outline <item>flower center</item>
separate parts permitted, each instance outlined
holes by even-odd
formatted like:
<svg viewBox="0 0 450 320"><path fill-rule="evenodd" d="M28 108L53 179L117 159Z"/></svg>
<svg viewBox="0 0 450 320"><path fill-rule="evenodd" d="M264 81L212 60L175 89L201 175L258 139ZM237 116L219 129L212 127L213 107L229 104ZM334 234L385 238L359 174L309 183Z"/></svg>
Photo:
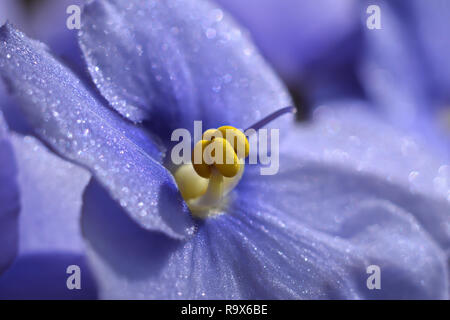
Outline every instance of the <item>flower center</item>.
<svg viewBox="0 0 450 320"><path fill-rule="evenodd" d="M227 196L237 185L242 177L245 165L245 159L249 154L249 143L245 134L241 131L231 126L223 126L216 129L210 129L204 132L201 140L196 143L191 157L192 163L180 165L175 171L174 176L180 191L184 199L188 205L193 215L200 218L210 217L221 213ZM285 113L291 112L295 112L295 107L287 107L279 110L259 121L245 131L253 128L252 132L254 132Z"/></svg>
<svg viewBox="0 0 450 320"><path fill-rule="evenodd" d="M174 176L183 197L194 215L198 217L206 217L219 213L223 198L237 185L243 174L245 163L245 159L249 153L249 144L247 138L243 132L231 126L223 126L217 129L210 129L204 132L201 140L196 143L192 155L192 163L180 166L176 171Z"/></svg>

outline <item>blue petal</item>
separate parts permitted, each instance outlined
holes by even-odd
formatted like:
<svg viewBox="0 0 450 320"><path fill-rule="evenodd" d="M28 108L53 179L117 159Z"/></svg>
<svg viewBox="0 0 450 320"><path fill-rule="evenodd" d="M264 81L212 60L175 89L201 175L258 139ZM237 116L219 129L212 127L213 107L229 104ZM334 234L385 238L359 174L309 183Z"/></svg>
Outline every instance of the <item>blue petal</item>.
<svg viewBox="0 0 450 320"><path fill-rule="evenodd" d="M3 118L2 112L0 110L0 201L1 205L0 210L0 275L9 266L16 256L18 245L18 214L20 209L19 198L19 192L16 179L17 170L13 150L9 140L6 123Z"/></svg>
<svg viewBox="0 0 450 320"><path fill-rule="evenodd" d="M89 172L59 158L46 149L43 145L34 138L14 134L11 138L17 160L17 164L19 173L18 180L21 192L20 198L21 208L19 219L19 249L17 257L13 264L0 278L0 299L39 299L50 298L57 299L96 298L95 284L88 269L84 255L84 245L79 223L82 193L90 178ZM65 271L69 265L78 265L81 269L81 290L67 290L66 281L69 276Z"/></svg>
<svg viewBox="0 0 450 320"><path fill-rule="evenodd" d="M277 109L291 104L289 97L280 82L236 24L220 8L205 1L141 1L116 0L112 1L95 1L85 7L80 41L92 78L101 92L115 109L133 121L149 120L153 130L165 134L178 127L191 128L194 120L202 120L205 127L216 127L223 124L230 124L237 127L246 128L258 119Z"/></svg>
<svg viewBox="0 0 450 320"><path fill-rule="evenodd" d="M448 298L448 281L447 258L445 251L448 247L450 238L448 234L440 246L429 232L435 231L422 227L422 221L416 218L428 215L441 218L438 223L446 225L449 221L450 204L444 201L411 194L408 190L375 177L341 169L336 166L326 166L315 163L305 164L294 158L281 154L280 173L272 176L261 176L257 170L249 170L238 190L240 207L250 209L242 210L241 215L249 215L249 227L258 228L261 234L265 233L280 243L280 256L292 263L292 269L298 271L291 282L278 280L293 290L302 281L302 297L315 298L325 298L444 299ZM381 269L381 290L369 290L366 286L366 267L377 264ZM272 274L282 274L286 268L281 268ZM271 202L267 201L268 197L278 200Z"/></svg>
<svg viewBox="0 0 450 320"><path fill-rule="evenodd" d="M54 59L41 44L29 40L21 33L6 25L0 31L0 71L13 91L20 100L22 109L39 136L56 151L65 157L90 169L97 179L108 188L115 200L120 202L130 216L145 228L165 232L174 237L184 237L192 231L193 223L186 205L178 191L172 176L159 162L161 155L160 151L148 136L99 103L70 71ZM163 200L171 197L171 201Z"/></svg>

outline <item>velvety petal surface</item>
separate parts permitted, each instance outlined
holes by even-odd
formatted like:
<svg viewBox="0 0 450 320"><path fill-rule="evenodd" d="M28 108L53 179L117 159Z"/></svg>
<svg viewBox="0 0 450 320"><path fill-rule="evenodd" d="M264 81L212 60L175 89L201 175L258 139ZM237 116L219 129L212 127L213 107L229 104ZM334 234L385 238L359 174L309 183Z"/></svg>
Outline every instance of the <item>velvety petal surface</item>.
<svg viewBox="0 0 450 320"><path fill-rule="evenodd" d="M55 56L59 57L80 74L87 78L88 76L79 46L77 38L78 29L68 29L67 22L73 14L73 11L68 11L72 13L67 13L67 9L74 5L81 7L88 0L47 0L42 2L32 10L27 18L27 24L26 28L18 28L32 38L43 42L47 44Z"/></svg>
<svg viewBox="0 0 450 320"><path fill-rule="evenodd" d="M181 127L191 129L195 120L203 120L204 129L226 124L245 129L257 120L277 109L292 104L281 83L256 50L246 35L219 6L203 0L179 0L161 1L125 0L101 1L89 3L84 9L80 43L92 77L98 88L114 108L126 117L134 121L148 120L151 129L167 137L173 129Z"/></svg>
<svg viewBox="0 0 450 320"><path fill-rule="evenodd" d="M18 246L18 215L20 210L19 195L19 190L16 179L17 169L14 153L10 142L8 129L0 109L0 205L0 276L14 259L16 255Z"/></svg>
<svg viewBox="0 0 450 320"><path fill-rule="evenodd" d="M95 285L86 263L80 223L81 196L90 178L89 172L61 159L52 153L35 138L13 134L12 141L17 160L18 170L18 181L21 193L20 198L21 209L19 219L19 249L17 257L13 264L0 278L0 299L72 299L81 298L90 299L96 297ZM71 265L81 266L81 290L69 290L66 285L66 281L70 274L66 274L66 268Z"/></svg>
<svg viewBox="0 0 450 320"><path fill-rule="evenodd" d="M0 29L0 72L12 91L21 102L21 108L38 135L42 139L54 150L64 157L90 169L97 179L106 186L113 196L139 224L145 228L165 232L174 237L182 238L192 231L193 225L189 212L177 188L172 176L159 162L161 158L161 149L140 129L125 121L121 117L98 102L74 75L71 71L55 60L42 44L29 40L21 33L6 25Z"/></svg>
<svg viewBox="0 0 450 320"><path fill-rule="evenodd" d="M436 241L447 251L450 247L450 212L443 204L450 204L450 167L448 162L432 152L428 143L419 137L415 137L391 127L376 116L365 103L356 101L337 101L320 106L314 114L310 125L300 125L295 129L284 134L280 130L281 152L289 153L297 158L299 165L312 162L329 166L333 165L349 171L354 171L366 175L371 175L382 181L391 183L400 187L411 194L411 199L396 201L397 192L386 193L385 197L415 216L415 217ZM421 199L424 197L431 200L426 203L413 198Z"/></svg>
<svg viewBox="0 0 450 320"><path fill-rule="evenodd" d="M391 192L401 193L404 201L415 199L400 188L374 178L340 170L334 167L297 165L295 160L284 158L282 171L276 176L261 176L257 170L249 170L225 214L202 222L195 236L186 242L181 242L153 233L145 233L121 213L121 208L108 201L107 193L96 199L90 196L98 193L98 185L89 185L84 198L83 229L88 243L90 263L98 281L101 298L172 299L312 299L325 298L353 299L364 298L446 298L448 280L445 254L410 213L388 199ZM369 265L377 265L381 268L382 290L369 290L366 285ZM449 210L445 202L438 210ZM109 224L100 223L107 217L111 218ZM422 199L425 206L431 202Z"/></svg>
<svg viewBox="0 0 450 320"><path fill-rule="evenodd" d="M297 158L283 157L282 153L279 173L272 176L260 176L258 170L249 171L239 188L239 199L245 199L248 207L257 208L256 215L265 221L260 228L270 234L274 233L270 227L270 222L282 229L281 234L290 234L294 240L296 236L291 230L307 229L310 235L301 247L305 260L298 259L297 266L303 271L300 279L310 279L307 287L317 294L333 298L385 298L404 299L431 298L444 299L448 298L448 271L446 250L449 244L450 236L439 244L430 233L434 229L425 228L417 217L422 218L427 215L441 218L437 221L444 228L448 227L450 207L447 201L410 193L408 189L367 174L361 174L354 170L348 171L332 165L299 162ZM369 265L378 265L381 270L381 290L368 290L366 283L368 276L366 270ZM277 201L267 202L268 196ZM319 248L324 245L332 247L328 249ZM243 215L254 210L243 210ZM288 255L292 255L289 249L285 249ZM280 247L291 248L292 244ZM439 225L435 224L433 228L437 229Z"/></svg>

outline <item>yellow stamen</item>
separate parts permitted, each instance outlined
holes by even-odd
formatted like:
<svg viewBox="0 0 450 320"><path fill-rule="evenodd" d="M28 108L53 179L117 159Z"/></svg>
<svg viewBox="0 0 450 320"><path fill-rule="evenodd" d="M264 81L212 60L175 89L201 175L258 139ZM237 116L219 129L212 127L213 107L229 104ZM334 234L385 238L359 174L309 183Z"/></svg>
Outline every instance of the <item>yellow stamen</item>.
<svg viewBox="0 0 450 320"><path fill-rule="evenodd" d="M245 158L249 153L249 144L247 139L243 132L231 126L224 126L217 129L210 129L204 132L202 139L194 147L192 155L192 165L188 164L183 165L178 168L174 175L183 197L188 204L193 214L198 217L206 217L215 214L213 208L219 208L223 197L237 185L242 176L245 164Z"/></svg>
<svg viewBox="0 0 450 320"><path fill-rule="evenodd" d="M233 177L239 172L241 164L239 159L247 157L249 153L249 144L245 135L239 130L230 126L223 126L218 129L208 129L203 135L203 140L201 140L194 146L194 150L192 157L193 166L198 175L204 178L210 178L211 174L211 166L215 167L224 177Z"/></svg>
<svg viewBox="0 0 450 320"><path fill-rule="evenodd" d="M231 144L234 150L238 156L238 158L246 158L249 154L249 143L245 134L241 131L231 126L223 126L217 129L220 131L225 139Z"/></svg>
<svg viewBox="0 0 450 320"><path fill-rule="evenodd" d="M236 187L243 175L245 164L245 159L249 154L249 143L244 133L236 128L229 126L223 126L216 129L210 129L204 132L202 136L202 140L195 144L192 156L192 164L185 164L177 168L174 176L181 192L193 215L200 218L204 218L220 214L223 210L225 196ZM255 132L270 122L285 114L295 112L295 107L290 106L278 110L270 114L249 127L246 131L250 129Z"/></svg>
<svg viewBox="0 0 450 320"><path fill-rule="evenodd" d="M206 162L210 158L209 163L212 163L217 170L225 177L234 177L238 173L240 166L237 155L228 141L222 138L215 138L205 149L205 153L203 158Z"/></svg>

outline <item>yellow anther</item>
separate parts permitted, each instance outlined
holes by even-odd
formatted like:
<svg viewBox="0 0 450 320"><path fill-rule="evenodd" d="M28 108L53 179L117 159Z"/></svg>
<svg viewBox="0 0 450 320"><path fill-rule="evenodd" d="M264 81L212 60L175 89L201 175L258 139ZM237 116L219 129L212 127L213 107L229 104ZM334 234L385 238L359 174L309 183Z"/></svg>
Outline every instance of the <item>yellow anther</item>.
<svg viewBox="0 0 450 320"><path fill-rule="evenodd" d="M233 177L239 172L240 166L239 160L233 148L230 143L226 140L222 138L215 138L205 149L206 153L205 158L210 154L214 165L221 174L225 177Z"/></svg>
<svg viewBox="0 0 450 320"><path fill-rule="evenodd" d="M245 134L241 131L231 126L223 126L217 129L217 130L221 132L223 137L232 145L235 151L239 158L246 158L249 154L249 143Z"/></svg>
<svg viewBox="0 0 450 320"><path fill-rule="evenodd" d="M225 177L233 177L237 175L243 162L239 160L248 156L249 150L248 140L242 132L235 128L230 126L224 126L217 129L210 129L204 132L202 138L204 139L200 141L194 146L194 151L192 155L192 161L194 169L202 178L210 178L211 174L211 166L213 166Z"/></svg>
<svg viewBox="0 0 450 320"><path fill-rule="evenodd" d="M203 157L205 148L212 142L210 141L205 140L201 140L194 146L194 150L192 154L192 164L194 168L198 175L204 178L208 179L211 175L211 169L209 165L205 162Z"/></svg>
<svg viewBox="0 0 450 320"><path fill-rule="evenodd" d="M179 166L173 174L182 195L194 216L200 218L206 218L223 213L229 198L225 197L237 186L243 175L245 166L245 159L249 154L249 143L244 133L237 129L231 126L222 126L217 129L210 129L204 132L200 141L195 144L192 156L192 164L186 164ZM269 115L249 127L255 131L273 120L286 113L295 111L295 107L285 107Z"/></svg>

